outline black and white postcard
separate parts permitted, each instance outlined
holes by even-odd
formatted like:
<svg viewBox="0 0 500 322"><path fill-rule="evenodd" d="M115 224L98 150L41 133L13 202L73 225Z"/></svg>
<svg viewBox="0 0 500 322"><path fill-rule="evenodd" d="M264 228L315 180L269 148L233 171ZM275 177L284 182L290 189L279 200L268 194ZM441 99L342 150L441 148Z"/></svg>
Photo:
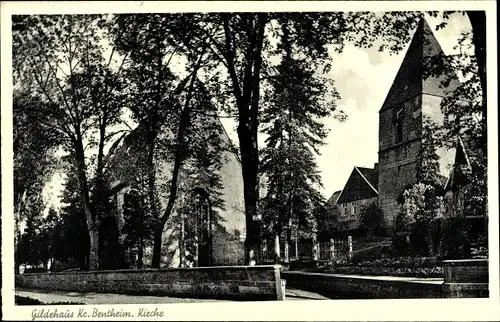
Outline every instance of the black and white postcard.
<svg viewBox="0 0 500 322"><path fill-rule="evenodd" d="M496 14L494 1L170 2L23 2L2 2L2 168L2 311L6 320L377 320L497 320L499 315L497 83Z"/></svg>

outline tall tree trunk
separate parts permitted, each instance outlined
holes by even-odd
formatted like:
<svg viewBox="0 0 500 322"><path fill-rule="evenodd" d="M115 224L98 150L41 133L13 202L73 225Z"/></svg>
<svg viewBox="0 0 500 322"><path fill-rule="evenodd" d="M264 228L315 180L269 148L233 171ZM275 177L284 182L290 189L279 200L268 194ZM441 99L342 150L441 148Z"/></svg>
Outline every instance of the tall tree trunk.
<svg viewBox="0 0 500 322"><path fill-rule="evenodd" d="M485 11L466 11L472 27L472 38L478 66L478 75L480 80L482 92L482 103L483 113L481 122L482 126L483 137L480 143L480 148L482 152L483 160L482 160L484 172L483 177L485 188L486 190L487 176L487 160L488 156L487 129L487 112L488 108L487 103L487 86L486 63L486 15ZM484 228L486 233L488 230L488 214L487 199L484 209L485 213Z"/></svg>
<svg viewBox="0 0 500 322"><path fill-rule="evenodd" d="M482 124L485 137L481 145L485 158L487 154L487 143L486 139L487 129L487 96L486 63L486 16L485 11L466 11L472 27L472 35L475 54L478 66L478 75L480 80L482 92L483 113Z"/></svg>
<svg viewBox="0 0 500 322"><path fill-rule="evenodd" d="M257 264L259 259L259 253L261 229L260 221L256 218L258 215L257 209L258 193L257 189L258 161L257 151L254 147L254 143L250 142L245 134L240 135L240 146L242 158L242 168L244 184L245 217L246 221L245 260L245 265ZM238 132L241 133L240 128L238 128Z"/></svg>
<svg viewBox="0 0 500 322"><path fill-rule="evenodd" d="M154 164L155 139L157 134L156 127L156 116L154 112L151 121L151 127L148 136L148 153L146 162L146 166L148 177L148 196L151 212L152 218L158 218L159 216L155 193L156 179L156 173ZM154 258L153 261L153 266L158 268L160 264L159 261L161 255L161 249L159 251L160 253L157 257L158 262L156 263ZM159 245L161 246L161 235L160 233ZM142 250L139 254L139 256L142 256ZM140 264L142 264L142 258L140 258ZM155 246L156 244L156 234L155 236Z"/></svg>
<svg viewBox="0 0 500 322"><path fill-rule="evenodd" d="M161 257L162 237L163 231L158 228L154 230L153 247L153 252L152 267L156 268L160 268L161 261Z"/></svg>
<svg viewBox="0 0 500 322"><path fill-rule="evenodd" d="M95 228L95 225L91 224L89 229L89 241L90 241L88 265L88 269L92 271L94 270L98 270L99 258L99 232L97 228Z"/></svg>
<svg viewBox="0 0 500 322"><path fill-rule="evenodd" d="M191 108L191 101L193 94L195 82L197 78L197 73L201 65L202 59L207 47L206 45L202 50L197 62L193 69L189 86L183 108L181 113L176 140L176 145L174 153L174 164L169 193L170 193L165 212L159 220L155 230L153 252L152 266L158 268L160 267L160 262L162 242L161 235L166 223L171 215L177 198L178 188L179 172L186 157L185 134L190 122Z"/></svg>
<svg viewBox="0 0 500 322"><path fill-rule="evenodd" d="M97 215L92 213L90 203L89 191L86 173L84 155L84 150L81 136L78 136L74 143L76 167L80 189L80 193L84 210L89 236L90 244L88 270L98 270L99 248L99 219Z"/></svg>
<svg viewBox="0 0 500 322"><path fill-rule="evenodd" d="M104 177L105 159L104 150L106 138L107 118L105 115L100 122L99 127L99 135L97 159L97 165L95 175L95 180L93 188L92 200L93 206L93 214L95 230L91 233L99 242L95 246L91 240L91 252L97 252L98 263L97 267L110 265L106 263L99 262L109 256L114 256L120 254L112 254L117 250L107 246L113 242L109 233L110 229L118 229L117 221L113 222L117 225L111 228L109 223L103 227L100 224L96 225L96 218L100 223L100 219L107 215L108 192L107 185ZM101 227L105 229L101 231Z"/></svg>
<svg viewBox="0 0 500 322"><path fill-rule="evenodd" d="M257 203L259 198L258 183L258 171L259 165L257 136L258 124L258 113L260 94L260 76L262 61L262 52L265 26L267 22L267 13L261 13L248 16L246 31L249 37L245 55L245 63L243 79L241 85L236 71L234 59L236 51L234 46L228 13L222 16L224 25L225 43L225 53L226 63L230 77L238 111L238 118L239 122L237 131L239 140L244 184L245 217L246 221L245 265L260 263L261 224L257 217Z"/></svg>
<svg viewBox="0 0 500 322"><path fill-rule="evenodd" d="M190 111L189 104L187 104L182 111L178 131L176 148L174 152L174 164L170 187L170 194L165 211L162 217L161 217L155 230L155 234L153 252L153 258L152 263L153 267L160 268L160 263L161 250L162 244L161 235L164 229L166 223L172 213L175 202L177 198L179 173L182 165L185 158L184 135L189 122Z"/></svg>
<svg viewBox="0 0 500 322"><path fill-rule="evenodd" d="M98 149L97 162L96 177L100 177L103 175L104 169L104 149L105 143L106 127L106 123L104 123L100 126L99 133L99 140Z"/></svg>
<svg viewBox="0 0 500 322"><path fill-rule="evenodd" d="M144 246L143 239L141 236L139 239L138 260L138 268L143 268L143 250ZM142 224L141 225L142 227Z"/></svg>
<svg viewBox="0 0 500 322"><path fill-rule="evenodd" d="M281 245L283 241L283 239L282 234L283 230L284 206L282 204L279 210L278 217L275 222L275 263L280 263L281 261ZM282 184L280 182L279 184L279 190L281 191L277 194L281 196L282 192ZM285 248L285 255L287 251L286 246L285 245L284 250Z"/></svg>
<svg viewBox="0 0 500 322"><path fill-rule="evenodd" d="M179 267L185 267L184 263L185 261L185 253L186 255L185 246L185 221L184 212L182 212L181 215L180 231L179 246Z"/></svg>
<svg viewBox="0 0 500 322"><path fill-rule="evenodd" d="M290 213L289 216L287 224L286 233L285 251L286 255L285 261L288 262L290 261L290 248L292 233L292 213Z"/></svg>
<svg viewBox="0 0 500 322"><path fill-rule="evenodd" d="M147 172L148 196L151 212L153 218L159 218L160 216L156 199L155 191L156 183L156 174L154 162L154 156L157 133L157 115L156 110L153 110L149 116L150 127L148 133L147 145L148 151L146 163ZM154 232L153 257L151 266L159 268L161 260L161 251L163 227L163 224L162 227L158 227ZM157 57L158 77L156 99L156 108L160 108L161 94L161 85L163 78L163 72L162 65L163 67L162 54ZM160 41L160 37L156 39L158 43ZM157 43L158 47L162 44Z"/></svg>
<svg viewBox="0 0 500 322"><path fill-rule="evenodd" d="M20 273L20 260L19 247L21 240L22 236L20 228L21 222L21 212L23 211L24 201L26 197L27 192L24 188L23 191L19 191L15 196L15 253L15 273L18 274Z"/></svg>

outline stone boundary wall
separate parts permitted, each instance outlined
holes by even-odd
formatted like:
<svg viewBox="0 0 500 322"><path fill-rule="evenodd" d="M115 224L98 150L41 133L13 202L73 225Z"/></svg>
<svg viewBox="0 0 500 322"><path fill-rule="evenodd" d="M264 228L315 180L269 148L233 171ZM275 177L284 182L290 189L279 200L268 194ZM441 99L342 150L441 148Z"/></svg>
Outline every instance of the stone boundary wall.
<svg viewBox="0 0 500 322"><path fill-rule="evenodd" d="M331 298L356 299L385 299L408 298L442 298L442 292L443 284L439 282L426 282L391 279L373 278L365 276L354 276L330 274L318 273L312 273L289 271L283 271L282 278L286 280L287 286L296 287L304 290L317 292Z"/></svg>
<svg viewBox="0 0 500 322"><path fill-rule="evenodd" d="M263 265L261 266L228 266L189 268L150 269L132 270L116 270L98 271L20 274L15 276L15 287L80 292L93 292L150 295L195 298L203 298L237 300L284 300L284 290L280 276L281 265Z"/></svg>
<svg viewBox="0 0 500 322"><path fill-rule="evenodd" d="M489 297L489 280L488 259L466 259L464 260L447 260L443 261L444 281L443 290L445 298L485 298Z"/></svg>

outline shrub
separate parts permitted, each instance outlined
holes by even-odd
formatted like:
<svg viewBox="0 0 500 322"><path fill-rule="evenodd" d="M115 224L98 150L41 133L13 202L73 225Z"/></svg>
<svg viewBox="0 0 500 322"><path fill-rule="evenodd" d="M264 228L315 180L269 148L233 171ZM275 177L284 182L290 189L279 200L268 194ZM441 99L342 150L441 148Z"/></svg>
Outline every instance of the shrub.
<svg viewBox="0 0 500 322"><path fill-rule="evenodd" d="M470 251L470 242L468 236L468 231L469 231L467 222L465 218L450 218L445 221L443 235L441 242L441 253L443 258L448 259L460 259L467 258L471 256Z"/></svg>
<svg viewBox="0 0 500 322"><path fill-rule="evenodd" d="M83 304L85 303L77 302L60 302L44 303L36 299L31 298L29 297L25 297L16 295L15 298L15 304L18 305L78 305Z"/></svg>
<svg viewBox="0 0 500 322"><path fill-rule="evenodd" d="M401 256L405 256L410 255L411 251L411 246L407 234L395 234L392 239L392 244L393 250L395 254Z"/></svg>
<svg viewBox="0 0 500 322"><path fill-rule="evenodd" d="M353 274L362 275L385 276L417 277L422 278L439 277L443 277L443 271L440 260L432 257L401 257L397 258L387 258L363 261L354 264L347 261L338 261L329 265L321 270L323 272L335 274Z"/></svg>
<svg viewBox="0 0 500 322"><path fill-rule="evenodd" d="M374 202L365 207L362 212L361 217L361 230L365 233L370 236L383 236L385 232L382 227L383 215L382 209L378 207L377 203Z"/></svg>
<svg viewBox="0 0 500 322"><path fill-rule="evenodd" d="M16 294L15 299L15 304L18 305L42 305L43 303L38 300L28 297L17 296Z"/></svg>
<svg viewBox="0 0 500 322"><path fill-rule="evenodd" d="M429 247L430 247L428 238L429 234L429 222L424 220L417 220L413 225L410 236L410 239L412 251L413 254L421 256L429 256Z"/></svg>

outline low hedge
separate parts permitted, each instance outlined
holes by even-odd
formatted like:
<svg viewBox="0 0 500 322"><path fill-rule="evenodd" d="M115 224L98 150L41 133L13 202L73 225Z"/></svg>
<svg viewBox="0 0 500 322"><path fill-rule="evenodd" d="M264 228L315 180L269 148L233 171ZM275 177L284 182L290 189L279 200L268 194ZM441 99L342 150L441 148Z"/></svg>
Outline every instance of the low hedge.
<svg viewBox="0 0 500 322"><path fill-rule="evenodd" d="M341 267L335 268L328 270L322 272L335 274L356 275L383 276L411 277L424 278L439 278L443 276L443 271L442 267L422 268L410 268L406 267L400 268L387 268L364 267L353 266L349 267Z"/></svg>
<svg viewBox="0 0 500 322"><path fill-rule="evenodd" d="M411 277L426 278L443 277L443 270L441 261L435 258L425 257L416 258L412 257L401 257L399 258L386 258L362 261L356 263L345 260L333 262L315 271L320 272L336 274L370 275L375 276L392 276Z"/></svg>

